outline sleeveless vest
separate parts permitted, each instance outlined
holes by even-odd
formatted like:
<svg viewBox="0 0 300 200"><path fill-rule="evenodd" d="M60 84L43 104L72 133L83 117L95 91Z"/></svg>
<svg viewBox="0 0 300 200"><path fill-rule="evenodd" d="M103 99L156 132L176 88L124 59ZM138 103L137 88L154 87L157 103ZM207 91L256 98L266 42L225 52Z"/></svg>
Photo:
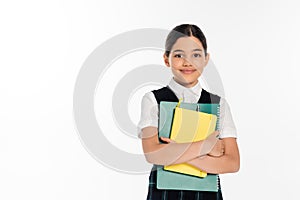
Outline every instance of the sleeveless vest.
<svg viewBox="0 0 300 200"><path fill-rule="evenodd" d="M179 101L177 97L173 91L167 86L157 90L153 90L154 95L158 104L159 105L161 101L177 102ZM198 101L198 103L208 103L206 104L214 103L218 103L220 102L220 98L218 95L212 94L203 89L202 90L201 95Z"/></svg>
<svg viewBox="0 0 300 200"><path fill-rule="evenodd" d="M157 90L153 90L154 95L158 104L159 105L161 101L177 102L179 101L177 97L173 91L167 86ZM206 104L215 103L220 103L220 96L213 94L208 92L202 88L201 94L199 99L198 102L199 103L204 103L202 104L208 103ZM153 165L153 167L152 171L150 175L150 180L151 178L152 182L156 182L156 174L157 176L155 169L156 169L156 165ZM219 174L218 176L218 188L221 190Z"/></svg>

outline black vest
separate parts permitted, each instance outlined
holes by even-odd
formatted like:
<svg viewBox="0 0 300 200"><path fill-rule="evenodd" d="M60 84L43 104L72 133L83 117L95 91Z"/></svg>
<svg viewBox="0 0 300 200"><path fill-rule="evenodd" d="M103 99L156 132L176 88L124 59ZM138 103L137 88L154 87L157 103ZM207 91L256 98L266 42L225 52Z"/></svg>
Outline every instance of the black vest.
<svg viewBox="0 0 300 200"><path fill-rule="evenodd" d="M153 90L154 95L158 104L159 105L161 101L179 102L177 101L179 101L177 97L174 93L168 86L162 88L157 90ZM220 101L220 96L213 94L210 93L203 89L202 90L201 95L199 101L198 99L198 103L208 103L206 104L213 103L219 103ZM150 176L156 183L156 175L157 177L156 170L157 165L153 165L153 168ZM220 179L218 174L218 186L219 190L221 188L220 183ZM160 139L159 140L162 142Z"/></svg>
<svg viewBox="0 0 300 200"><path fill-rule="evenodd" d="M172 90L168 87L164 87L162 88L157 90L153 90L154 95L158 104L159 105L161 101L177 102L179 101L177 97ZM220 98L218 95L212 94L203 89L202 90L201 95L199 101L198 99L198 103L208 103L206 104L214 103L218 103L220 102Z"/></svg>

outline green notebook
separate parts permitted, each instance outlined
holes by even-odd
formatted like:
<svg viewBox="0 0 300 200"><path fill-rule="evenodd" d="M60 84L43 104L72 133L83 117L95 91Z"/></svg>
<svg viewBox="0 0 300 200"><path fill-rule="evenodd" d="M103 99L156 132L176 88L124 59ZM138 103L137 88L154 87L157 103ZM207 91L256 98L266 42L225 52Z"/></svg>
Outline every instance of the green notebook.
<svg viewBox="0 0 300 200"><path fill-rule="evenodd" d="M164 166L157 166L157 189L183 190L206 191L211 191L218 192L218 175L209 174L204 178L189 175L168 171L163 169ZM159 124L159 137L169 137L170 135L172 123L174 109L178 102L172 102L160 101ZM215 114L219 117L219 104L196 104L186 103L182 102L180 107L192 110L196 110L198 105L200 107L199 111L211 114ZM218 121L217 125L216 129L218 129Z"/></svg>

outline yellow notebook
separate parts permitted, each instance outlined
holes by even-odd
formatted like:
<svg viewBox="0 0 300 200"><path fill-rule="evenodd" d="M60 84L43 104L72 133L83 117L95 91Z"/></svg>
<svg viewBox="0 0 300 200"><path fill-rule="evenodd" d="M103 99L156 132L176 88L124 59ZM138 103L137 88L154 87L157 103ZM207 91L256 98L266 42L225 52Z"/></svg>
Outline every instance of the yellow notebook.
<svg viewBox="0 0 300 200"><path fill-rule="evenodd" d="M170 137L170 138L178 143L196 142L197 141L203 140L213 132L215 131L217 120L217 116L212 114L185 109L178 106L175 109ZM207 173L202 171L195 167L191 165L184 163L179 164L164 166L165 170L187 174L200 177L206 177Z"/></svg>

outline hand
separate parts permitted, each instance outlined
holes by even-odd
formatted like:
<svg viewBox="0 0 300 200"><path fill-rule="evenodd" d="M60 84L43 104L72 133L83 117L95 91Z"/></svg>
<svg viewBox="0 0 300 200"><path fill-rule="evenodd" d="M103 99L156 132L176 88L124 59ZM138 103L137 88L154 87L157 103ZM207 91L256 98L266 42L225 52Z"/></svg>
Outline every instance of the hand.
<svg viewBox="0 0 300 200"><path fill-rule="evenodd" d="M199 157L200 156L202 156L210 153L214 147L217 143L219 139L217 138L219 134L219 131L215 131L212 133L204 140L202 142L200 153Z"/></svg>
<svg viewBox="0 0 300 200"><path fill-rule="evenodd" d="M224 154L225 148L224 143L223 141L219 139L213 148L208 154L209 156L218 157L222 156Z"/></svg>
<svg viewBox="0 0 300 200"><path fill-rule="evenodd" d="M161 140L168 143L177 143L175 141L170 139L171 138L161 137L160 138Z"/></svg>

